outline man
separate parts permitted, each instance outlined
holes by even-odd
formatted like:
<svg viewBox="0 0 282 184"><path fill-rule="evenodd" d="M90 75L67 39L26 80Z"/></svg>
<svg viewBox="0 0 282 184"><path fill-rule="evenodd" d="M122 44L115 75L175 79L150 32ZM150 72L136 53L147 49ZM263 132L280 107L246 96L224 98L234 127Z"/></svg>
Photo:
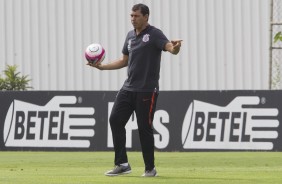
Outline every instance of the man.
<svg viewBox="0 0 282 184"><path fill-rule="evenodd" d="M139 134L143 157L145 165L145 172L142 176L148 177L157 175L154 163L154 148L153 125L152 125L158 94L159 87L158 83L159 79L161 52L163 51L168 51L173 54L178 54L181 46L181 40L169 41L162 32L162 31L148 24L149 14L149 8L143 4L137 4L132 7L131 20L134 29L128 32L122 51L123 55L121 58L104 65L99 64L95 65L88 63L88 65L95 67L101 70L108 70L119 69L128 66L128 76L123 86L116 97L114 105L109 119L112 132L115 154L115 168L105 173L108 176L114 176L131 173L131 168L128 162L126 150L126 136L125 125L134 111L136 114Z"/></svg>

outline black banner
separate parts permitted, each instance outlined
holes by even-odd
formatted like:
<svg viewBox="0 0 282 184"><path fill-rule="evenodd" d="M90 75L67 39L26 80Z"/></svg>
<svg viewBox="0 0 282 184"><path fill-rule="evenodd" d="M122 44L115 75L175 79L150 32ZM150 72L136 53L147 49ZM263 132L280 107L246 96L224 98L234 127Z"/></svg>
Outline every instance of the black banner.
<svg viewBox="0 0 282 184"><path fill-rule="evenodd" d="M234 150L241 150L282 151L282 129L280 125L282 105L282 91L271 91L265 90L255 91L239 90L237 91L161 91L159 96L153 124L156 150L163 151L196 151L219 150L225 151ZM0 150L33 150L96 151L113 150L112 136L108 120L117 91L38 91L10 92L0 92ZM140 145L136 118L134 113L126 125L127 150L140 150Z"/></svg>

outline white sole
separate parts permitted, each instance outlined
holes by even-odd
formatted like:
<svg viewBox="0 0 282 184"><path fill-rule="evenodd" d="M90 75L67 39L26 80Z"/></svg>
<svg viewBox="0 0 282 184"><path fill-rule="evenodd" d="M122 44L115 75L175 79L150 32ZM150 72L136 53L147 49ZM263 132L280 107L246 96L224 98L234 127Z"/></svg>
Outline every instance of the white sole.
<svg viewBox="0 0 282 184"><path fill-rule="evenodd" d="M109 174L105 173L106 176L117 176L125 174L130 174L131 173L131 169L130 171L128 171L118 174Z"/></svg>
<svg viewBox="0 0 282 184"><path fill-rule="evenodd" d="M143 176L142 174L142 177L157 177L158 175L157 174L153 176Z"/></svg>

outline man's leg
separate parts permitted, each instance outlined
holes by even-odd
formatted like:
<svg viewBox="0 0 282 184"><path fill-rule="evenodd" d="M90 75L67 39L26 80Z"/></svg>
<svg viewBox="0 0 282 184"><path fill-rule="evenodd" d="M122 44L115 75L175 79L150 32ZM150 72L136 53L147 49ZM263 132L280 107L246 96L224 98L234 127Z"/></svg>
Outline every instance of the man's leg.
<svg viewBox="0 0 282 184"><path fill-rule="evenodd" d="M125 148L126 142L126 135L125 126L133 112L133 109L130 101L131 96L132 96L130 92L122 90L121 89L115 100L114 105L112 109L109 121L110 121L111 128L113 137L113 141L115 153L115 165L117 165L128 162L128 160L126 152L126 146Z"/></svg>
<svg viewBox="0 0 282 184"><path fill-rule="evenodd" d="M154 147L153 126L153 120L158 94L157 92L149 93L145 92L147 93L138 93L135 106L136 106L136 113L138 126L139 134L142 150L143 157L145 165L145 170L148 171L154 169L155 165L154 164Z"/></svg>

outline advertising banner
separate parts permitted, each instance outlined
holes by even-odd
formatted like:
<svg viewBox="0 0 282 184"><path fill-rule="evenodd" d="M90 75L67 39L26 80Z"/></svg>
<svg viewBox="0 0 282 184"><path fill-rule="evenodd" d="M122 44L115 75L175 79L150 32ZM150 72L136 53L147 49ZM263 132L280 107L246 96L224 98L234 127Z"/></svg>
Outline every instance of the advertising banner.
<svg viewBox="0 0 282 184"><path fill-rule="evenodd" d="M280 111L282 112L282 91L273 91L263 90L257 91L240 90L236 91L160 91L153 123L154 130L155 148L159 151L273 151L282 151L282 128L280 124L282 117ZM113 144L111 130L108 122L117 91L10 91L0 92L0 150L26 150L49 151L106 151L113 150ZM126 146L129 151L141 151L136 117L133 113L126 126Z"/></svg>

